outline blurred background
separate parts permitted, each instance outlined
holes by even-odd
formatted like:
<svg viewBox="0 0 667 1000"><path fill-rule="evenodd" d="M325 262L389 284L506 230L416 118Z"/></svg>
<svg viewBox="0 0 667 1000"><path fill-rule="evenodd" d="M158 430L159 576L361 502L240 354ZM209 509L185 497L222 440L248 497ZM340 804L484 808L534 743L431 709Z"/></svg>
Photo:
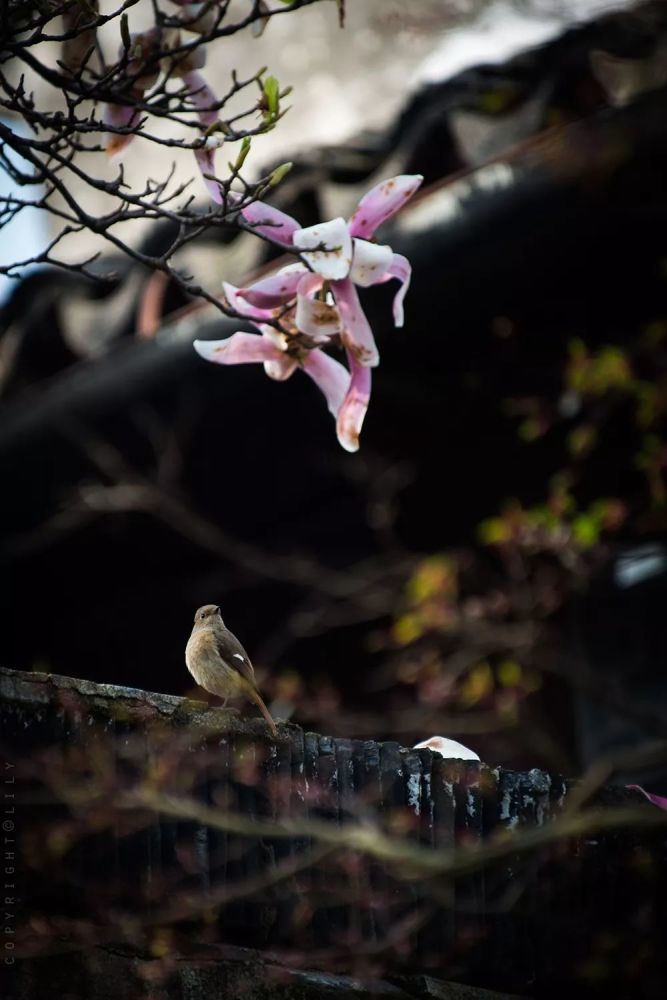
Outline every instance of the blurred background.
<svg viewBox="0 0 667 1000"><path fill-rule="evenodd" d="M95 265L116 276L101 285L73 273L34 270L4 291L0 346L0 450L3 541L0 550L0 663L11 668L54 672L171 693L193 692L182 657L196 607L213 601L249 651L274 714L329 734L415 742L437 733L461 740L494 765L546 766L572 775L605 754L621 754L665 735L667 553L664 545L667 294L667 16L659 3L365 1L348 3L346 28L339 30L334 4L324 3L271 22L261 39L245 33L220 41L208 57L207 79L222 90L233 67L248 72L266 65L292 92L292 109L274 132L253 142L251 165L257 172L289 159L295 164L275 201L305 224L352 211L361 194L379 180L399 173L424 173L424 192L380 236L414 264L405 329L390 327L391 288L369 288L363 297L382 355L358 455L343 453L317 389L300 376L278 385L253 366L226 369L207 365L191 350L192 339L225 337L238 327L126 259L109 254ZM240 283L266 262L266 247L251 236L217 230L183 252L182 263L203 287L217 293L222 278ZM169 168L150 145L137 138L127 154L126 177L134 185ZM48 218L0 232L3 261L27 239L49 238ZM140 246L160 247L161 226L139 225L131 236ZM667 792L666 774L626 771L658 792ZM79 233L68 246L77 259L96 247ZM191 157L184 154L176 169L191 176Z"/></svg>

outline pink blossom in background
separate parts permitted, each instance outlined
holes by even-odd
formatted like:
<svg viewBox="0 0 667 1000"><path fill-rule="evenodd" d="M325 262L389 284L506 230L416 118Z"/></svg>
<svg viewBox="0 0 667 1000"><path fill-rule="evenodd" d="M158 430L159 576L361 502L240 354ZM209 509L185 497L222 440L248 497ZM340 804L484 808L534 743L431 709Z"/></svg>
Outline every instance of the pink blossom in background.
<svg viewBox="0 0 667 1000"><path fill-rule="evenodd" d="M196 110L200 126L204 132L218 121L218 113L215 109L217 98L199 71L205 63L206 53L202 47L191 52L163 58L160 63L150 64L150 53L180 46L180 32L173 30L163 32L157 28L152 29L132 36L132 46L128 52L127 74L132 80L129 96L136 100L142 100L145 94L157 81L161 72L166 72L183 80L189 99ZM193 152L210 197L218 204L222 203L220 186L215 180L215 153L223 144L222 136L218 133L205 138L203 146ZM109 104L104 108L103 123L116 128L132 128L139 124L142 116L136 109L128 106ZM107 155L115 161L120 159L136 133L119 134L110 132L106 137L105 147ZM118 55L122 58L124 52L122 47ZM141 73L148 60L148 67Z"/></svg>
<svg viewBox="0 0 667 1000"><path fill-rule="evenodd" d="M154 27L143 32L132 34L130 46L126 54L123 45L118 50L119 60L127 57L126 74L130 83L127 95L137 101L143 99L144 95L158 80L161 70L158 64L149 62L152 54L157 54L162 43L162 32L158 27ZM102 122L116 127L127 128L137 125L140 119L140 113L134 108L121 105L109 104L104 109ZM112 133L107 136L105 146L107 155L115 160L119 160L134 137L133 133L119 135Z"/></svg>
<svg viewBox="0 0 667 1000"><path fill-rule="evenodd" d="M654 805L663 810L667 810L667 797L660 796L646 791L642 786L634 784L630 784L625 787L631 790L635 790L639 792Z"/></svg>
<svg viewBox="0 0 667 1000"><path fill-rule="evenodd" d="M217 5L209 0L199 0L199 2L192 2L192 0L171 0L172 3L181 8L183 13L181 22L183 29L194 33L205 34L215 28L220 19L220 12ZM254 37L259 37L264 31L269 19L265 16L261 16L251 24L250 30ZM265 0L257 0L257 12L262 15L268 14L270 10ZM250 0L252 7L254 7L255 0Z"/></svg>
<svg viewBox="0 0 667 1000"><path fill-rule="evenodd" d="M134 107L112 104L107 104L104 109L102 120L103 124L108 125L115 129L128 128L135 128L141 120L141 115ZM134 139L135 132L121 133L109 132L105 140L105 150L108 157L115 162L120 160L130 142ZM143 97L143 92L133 92L132 96L138 101Z"/></svg>
<svg viewBox="0 0 667 1000"><path fill-rule="evenodd" d="M198 117L201 127L204 131L217 122L218 118L218 111L210 109L215 105L217 98L200 73L196 69L183 74L183 80L188 91L190 99L198 111ZM222 204L222 197L219 184L214 180L215 170L215 152L223 145L222 136L218 133L205 139L205 144L202 148L194 150L194 154L208 192L214 202Z"/></svg>

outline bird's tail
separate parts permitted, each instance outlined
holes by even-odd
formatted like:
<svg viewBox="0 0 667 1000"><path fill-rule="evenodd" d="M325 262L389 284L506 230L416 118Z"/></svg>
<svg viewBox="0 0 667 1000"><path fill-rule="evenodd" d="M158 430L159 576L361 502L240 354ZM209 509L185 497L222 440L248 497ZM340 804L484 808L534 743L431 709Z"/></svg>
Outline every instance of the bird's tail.
<svg viewBox="0 0 667 1000"><path fill-rule="evenodd" d="M249 691L249 695L257 705L268 724L274 736L277 737L278 733L275 723L260 694L256 689L252 688Z"/></svg>

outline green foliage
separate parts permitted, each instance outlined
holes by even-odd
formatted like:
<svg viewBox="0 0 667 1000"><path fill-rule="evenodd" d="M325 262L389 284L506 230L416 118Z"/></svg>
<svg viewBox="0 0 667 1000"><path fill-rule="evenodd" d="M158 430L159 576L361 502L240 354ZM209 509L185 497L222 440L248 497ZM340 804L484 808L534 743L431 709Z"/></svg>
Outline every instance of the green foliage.
<svg viewBox="0 0 667 1000"><path fill-rule="evenodd" d="M456 562L451 557L439 554L425 558L419 563L407 582L405 589L405 606L395 619L392 630L392 639L397 646L407 646L433 629L444 629L453 619L453 606L458 593L458 568Z"/></svg>
<svg viewBox="0 0 667 1000"><path fill-rule="evenodd" d="M613 389L628 390L632 383L633 377L632 367L625 351L618 347L609 345L591 353L581 340L575 339L569 345L570 358L566 370L566 384L570 389L583 395L601 396Z"/></svg>
<svg viewBox="0 0 667 1000"><path fill-rule="evenodd" d="M605 533L616 531L622 525L627 513L625 505L616 498L599 499L584 509L579 509L566 479L557 477L552 483L550 495L546 503L526 508L517 499L508 504L498 516L487 519L480 524L477 535L483 544L490 546L513 546L530 554L541 552L555 554L567 563L578 554L598 543Z"/></svg>

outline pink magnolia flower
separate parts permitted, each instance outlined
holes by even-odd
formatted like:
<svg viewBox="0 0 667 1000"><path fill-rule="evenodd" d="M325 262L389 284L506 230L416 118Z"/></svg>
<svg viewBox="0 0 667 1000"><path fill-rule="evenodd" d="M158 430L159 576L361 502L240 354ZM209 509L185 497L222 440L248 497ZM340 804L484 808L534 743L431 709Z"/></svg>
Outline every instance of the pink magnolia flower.
<svg viewBox="0 0 667 1000"><path fill-rule="evenodd" d="M223 364L263 362L267 375L280 381L290 377L300 366L320 387L336 420L337 438L346 451L356 451L371 392L371 368L380 361L373 335L358 298L355 285L365 287L397 278L401 284L394 300L394 319L397 326L403 325L403 299L410 283L411 269L406 258L370 241L376 229L411 197L424 179L419 175L402 175L378 185L364 196L348 222L341 218L315 226L301 229L295 219L259 201L241 210L256 232L286 247L299 249L301 259L243 289L223 282L226 300L237 314L253 322L260 334L238 333L224 340L212 342L194 341L195 350L205 359ZM338 339L345 347L349 370L320 349Z"/></svg>
<svg viewBox="0 0 667 1000"><path fill-rule="evenodd" d="M255 232L282 246L299 249L302 262L331 290L343 322L341 338L348 352L363 367L378 365L379 356L371 328L361 306L355 286L366 287L398 278L401 286L394 299L393 312L396 327L404 323L403 301L409 286L411 275L410 264L404 256L393 252L391 247L370 242L377 228L400 209L418 189L424 178L420 175L400 175L376 185L364 196L348 221L340 218L302 229L294 218L258 200L242 210L242 214ZM240 289L238 295L251 301L252 289ZM290 287L280 301L289 302Z"/></svg>
<svg viewBox="0 0 667 1000"><path fill-rule="evenodd" d="M337 418L343 406L350 384L350 375L343 365L317 347L303 343L291 342L276 329L262 324L256 324L261 334L238 332L223 340L211 341L195 340L193 345L198 354L206 360L225 365L231 365L262 362L268 376L278 381L285 381L300 367L313 380L325 397L330 413Z"/></svg>
<svg viewBox="0 0 667 1000"><path fill-rule="evenodd" d="M325 397L330 411L336 420L339 443L350 452L359 448L359 437L370 394L370 368L359 365L354 356L348 355L351 371L321 349L340 336L343 328L340 312L335 306L314 295L321 290L322 280L299 264L292 264L246 289L252 302L240 295L241 290L227 283L223 285L227 302L259 330L259 334L238 332L220 341L194 341L195 350L206 360L227 365L262 362L267 376L279 381L287 380L299 367L312 378ZM281 329L268 325L266 320L279 320ZM285 306L282 301L288 292L291 305Z"/></svg>
<svg viewBox="0 0 667 1000"><path fill-rule="evenodd" d="M282 268L277 273L255 283L247 289L240 289L226 282L222 284L226 301L239 315L254 322L279 319L287 337L295 341L301 336L314 345L325 343L342 333L342 321L338 309L327 301L315 297L322 287L322 280L299 264L293 264Z"/></svg>
<svg viewBox="0 0 667 1000"><path fill-rule="evenodd" d="M222 284L229 304L241 315L260 325L263 335L276 344L276 328L261 326L261 320L280 318L282 326L291 322L294 342L302 352L305 347L329 343L335 337L342 337L344 327L341 313L335 306L313 296L322 289L323 283L321 276L309 271L300 263L285 266L273 275L259 281L246 289L239 289L227 283ZM354 353L347 351L350 374L346 372L347 389L343 399L331 411L336 418L338 440L346 450L353 452L359 449L359 436L370 398L371 380L370 368L361 364ZM274 378L280 377L265 363L265 371ZM293 300L296 295L296 303L287 311L284 302ZM290 346L283 341L282 349L287 350ZM309 371L305 363L304 370ZM344 371L343 366L336 363Z"/></svg>

